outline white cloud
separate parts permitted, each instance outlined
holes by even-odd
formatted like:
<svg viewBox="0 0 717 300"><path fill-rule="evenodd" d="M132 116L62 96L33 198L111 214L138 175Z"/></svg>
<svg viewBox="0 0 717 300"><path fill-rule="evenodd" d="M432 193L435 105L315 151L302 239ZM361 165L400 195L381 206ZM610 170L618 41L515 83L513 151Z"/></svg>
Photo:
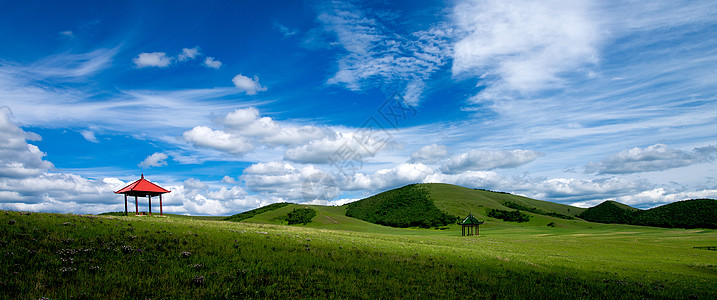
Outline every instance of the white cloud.
<svg viewBox="0 0 717 300"><path fill-rule="evenodd" d="M43 160L45 153L41 152L38 147L27 143L28 137L39 141L39 136L24 131L17 126L14 122L12 111L7 107L0 107L0 177L22 178L27 177L36 176L45 172L54 167L50 162Z"/></svg>
<svg viewBox="0 0 717 300"><path fill-rule="evenodd" d="M256 76L250 78L241 74L237 74L232 80L232 81L237 88L244 92L248 95L254 95L260 92L265 91L268 89L259 83L259 78Z"/></svg>
<svg viewBox="0 0 717 300"><path fill-rule="evenodd" d="M317 191L323 194L320 196L324 199L331 199L339 195L340 190L330 181L322 182L317 185L306 185L313 178L324 173L312 166L308 166L298 169L287 162L276 162L257 163L245 169L241 178L245 183L248 190L253 192L288 200L294 202L301 202L308 197L316 196Z"/></svg>
<svg viewBox="0 0 717 300"><path fill-rule="evenodd" d="M570 201L581 201L610 198L637 193L645 190L651 188L650 184L643 180L631 180L623 178L612 177L610 178L586 179L564 178L554 178L537 181L529 185L527 192L529 196L539 199L546 199L559 202Z"/></svg>
<svg viewBox="0 0 717 300"><path fill-rule="evenodd" d="M226 175L222 178L221 182L223 183L232 184L236 182L236 181L233 177Z"/></svg>
<svg viewBox="0 0 717 300"><path fill-rule="evenodd" d="M79 133L83 136L83 137L86 140L93 143L99 143L99 142L96 137L94 132L89 130L84 130Z"/></svg>
<svg viewBox="0 0 717 300"><path fill-rule="evenodd" d="M436 163L445 158L448 154L446 146L442 145L438 145L434 143L430 145L425 146L411 154L411 162L432 163Z"/></svg>
<svg viewBox="0 0 717 300"><path fill-rule="evenodd" d="M500 168L514 168L531 162L542 154L535 151L529 150L495 151L471 150L471 151L454 156L447 160L441 168L444 173L453 174L471 170L488 170Z"/></svg>
<svg viewBox="0 0 717 300"><path fill-rule="evenodd" d="M205 189L209 186L208 185L195 178L187 178L183 183L183 187L186 189Z"/></svg>
<svg viewBox="0 0 717 300"><path fill-rule="evenodd" d="M296 173L296 168L291 165L292 164L281 162L276 161L272 162L262 163L257 163L247 167L244 171L245 174L266 175L283 175L291 173Z"/></svg>
<svg viewBox="0 0 717 300"><path fill-rule="evenodd" d="M274 27L282 33L284 38L287 38L295 35L299 32L295 29L290 29L276 21L273 24Z"/></svg>
<svg viewBox="0 0 717 300"><path fill-rule="evenodd" d="M335 36L336 41L327 45L332 48L336 43L346 50L346 54L339 57L337 72L326 83L331 84L340 84L351 90L357 90L378 80L387 85L411 81L402 93L407 94L406 100L413 105L419 102L424 85L424 81L445 63L449 45L448 40L452 33L452 28L443 24L439 24L427 30L418 31L407 34L392 31L393 14L384 14L362 9L353 4L344 2L335 2L323 7L317 18L322 25L324 31Z"/></svg>
<svg viewBox="0 0 717 300"><path fill-rule="evenodd" d="M420 163L415 164L409 163L402 163L392 168L379 170L372 174L368 175L361 173L356 173L343 187L343 189L350 190L363 190L374 191L399 187L403 185L422 182L431 175L435 173L433 169Z"/></svg>
<svg viewBox="0 0 717 300"><path fill-rule="evenodd" d="M206 57L203 64L209 68L218 69L222 66L222 62L217 60L213 57Z"/></svg>
<svg viewBox="0 0 717 300"><path fill-rule="evenodd" d="M312 141L307 144L292 148L286 149L284 155L284 159L300 163L306 163L323 164L330 163L330 159L335 156L334 153L338 151L340 147L345 147L349 151L361 150L359 146L355 144L350 136L342 136L340 137L330 137Z"/></svg>
<svg viewBox="0 0 717 300"><path fill-rule="evenodd" d="M666 145L662 144L656 144L643 148L637 147L619 152L599 162L591 162L585 166L586 173L609 174L621 174L658 171L687 166L699 163L711 162L717 159L717 146L713 145L695 148L690 152L670 148Z"/></svg>
<svg viewBox="0 0 717 300"><path fill-rule="evenodd" d="M133 61L137 67L141 68L148 67L158 67L163 68L169 66L172 62L173 58L168 56L163 52L154 52L150 53L142 53L133 59Z"/></svg>
<svg viewBox="0 0 717 300"><path fill-rule="evenodd" d="M623 196L615 198L614 200L628 205L642 208L658 206L660 205L677 201L692 199L705 199L703 198L717 199L717 190L713 189L702 190L686 192L671 192L663 188L656 188L650 190L644 191L636 194Z"/></svg>
<svg viewBox="0 0 717 300"><path fill-rule="evenodd" d="M75 36L73 32L68 30L69 31L63 31L59 32L59 35L63 37L70 38L74 38Z"/></svg>
<svg viewBox="0 0 717 300"><path fill-rule="evenodd" d="M560 86L563 81L561 73L575 71L598 62L600 45L603 34L597 21L592 13L595 9L588 2L580 1L483 1L467 0L458 2L453 11L453 20L460 36L453 46L453 74L479 77L483 80L479 84L489 86L473 100L503 98L515 92L522 94Z"/></svg>
<svg viewBox="0 0 717 300"><path fill-rule="evenodd" d="M232 154L243 154L254 149L254 145L249 142L246 138L210 128L205 126L196 126L191 130L184 132L183 136L186 141L191 143L196 146L210 148Z"/></svg>
<svg viewBox="0 0 717 300"><path fill-rule="evenodd" d="M168 155L164 153L155 153L153 154L148 156L140 163L137 165L143 168L166 166L167 164Z"/></svg>
<svg viewBox="0 0 717 300"><path fill-rule="evenodd" d="M516 187L513 183L492 171L468 171L456 174L451 174L437 173L427 176L423 181L427 183L447 183L472 188L496 189L503 191L508 191L507 189L515 188Z"/></svg>
<svg viewBox="0 0 717 300"><path fill-rule="evenodd" d="M177 59L180 61L184 61L196 59L195 58L200 55L199 51L199 47L195 47L193 48L184 48L182 49L182 53L178 55Z"/></svg>

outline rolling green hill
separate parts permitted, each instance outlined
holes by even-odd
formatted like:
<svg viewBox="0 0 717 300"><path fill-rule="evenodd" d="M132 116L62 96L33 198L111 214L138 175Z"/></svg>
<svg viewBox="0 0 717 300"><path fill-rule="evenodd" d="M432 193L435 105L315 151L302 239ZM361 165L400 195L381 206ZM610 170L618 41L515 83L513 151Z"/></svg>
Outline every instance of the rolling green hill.
<svg viewBox="0 0 717 300"><path fill-rule="evenodd" d="M520 226L516 224L510 224L488 215L491 210L510 212L520 210L529 215L530 220L523 225L532 225L544 226L550 223L555 223L570 226L585 222L574 217L586 209L545 201L537 200L512 194L467 188L450 184L432 183L425 184L414 184L391 190L348 204L347 216L353 216L377 224L399 227L430 227L419 225L432 223L431 227L436 227L436 223L455 224L455 220L463 218L470 213L482 220L486 220L485 226ZM445 222L452 219L448 216L455 216L452 222Z"/></svg>
<svg viewBox="0 0 717 300"><path fill-rule="evenodd" d="M580 217L588 221L594 222L620 224L626 224L661 227L672 228L717 228L717 200L709 199L698 199L694 200L687 200L675 202L646 210L641 210L613 201L606 201L583 212Z"/></svg>
<svg viewBox="0 0 717 300"><path fill-rule="evenodd" d="M605 201L598 205L588 209L579 215L579 217L587 221L612 224L631 224L633 221L635 212L640 210L621 203L613 201Z"/></svg>
<svg viewBox="0 0 717 300"><path fill-rule="evenodd" d="M544 226L572 228L585 228L596 226L593 222L611 224L623 224L677 228L717 228L717 200L705 199L681 201L646 210L641 210L613 201L606 201L594 207L587 209L505 193L463 187L449 184L429 183L409 185L377 194L373 196L339 207L291 204L275 204L228 217L227 220L271 224L287 224L288 214L296 209L311 208L318 214L303 226L318 228L378 232L394 232L387 226L398 227L438 227L452 231L461 229L455 222L471 213L480 220L486 220L481 228L504 228L534 226ZM519 210L529 217L527 222L508 222L495 217Z"/></svg>
<svg viewBox="0 0 717 300"><path fill-rule="evenodd" d="M426 228L444 226L456 222L459 217L450 215L437 208L426 185L417 184L413 184L385 192L351 203L347 204L347 216L356 218L373 223L383 225L395 227L417 227Z"/></svg>

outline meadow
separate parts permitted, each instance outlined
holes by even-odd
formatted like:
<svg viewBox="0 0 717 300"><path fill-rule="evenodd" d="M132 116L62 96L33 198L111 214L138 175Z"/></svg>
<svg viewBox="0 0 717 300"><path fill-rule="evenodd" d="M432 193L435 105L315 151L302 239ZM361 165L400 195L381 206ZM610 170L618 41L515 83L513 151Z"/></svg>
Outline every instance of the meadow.
<svg viewBox="0 0 717 300"><path fill-rule="evenodd" d="M344 216L346 207L301 206L293 204L240 222L223 221L219 218L197 218L181 216L106 216L0 211L0 291L3 299L188 298L457 298L465 297L518 299L522 298L647 299L717 299L717 252L693 247L717 246L717 229L672 229L591 223L578 220L562 220L554 227L524 223L488 222L481 229L479 237L460 237L460 227L454 224L446 230L384 227ZM318 215L307 225L281 225L281 215L298 207L312 207Z"/></svg>

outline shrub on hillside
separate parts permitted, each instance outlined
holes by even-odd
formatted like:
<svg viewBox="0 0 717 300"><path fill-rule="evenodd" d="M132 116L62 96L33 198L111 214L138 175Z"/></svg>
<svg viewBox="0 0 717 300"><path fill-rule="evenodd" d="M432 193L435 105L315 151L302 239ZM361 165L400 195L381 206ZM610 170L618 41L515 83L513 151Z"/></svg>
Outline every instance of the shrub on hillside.
<svg viewBox="0 0 717 300"><path fill-rule="evenodd" d="M494 209L489 210L487 215L494 218L501 219L505 221L514 222L528 222L530 217L530 216L518 210L514 211L510 211Z"/></svg>
<svg viewBox="0 0 717 300"><path fill-rule="evenodd" d="M308 208L301 208L292 210L288 215L287 220L289 225L300 224L308 224L312 219L317 214L315 210Z"/></svg>

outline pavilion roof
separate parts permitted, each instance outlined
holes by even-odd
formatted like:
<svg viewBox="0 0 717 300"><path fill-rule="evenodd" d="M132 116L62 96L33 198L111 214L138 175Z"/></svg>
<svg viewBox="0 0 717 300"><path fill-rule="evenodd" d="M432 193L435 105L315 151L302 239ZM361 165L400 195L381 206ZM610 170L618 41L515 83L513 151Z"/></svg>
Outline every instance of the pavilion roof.
<svg viewBox="0 0 717 300"><path fill-rule="evenodd" d="M458 224L463 225L479 225L484 223L484 221L480 221L474 217L470 212L469 215L460 223Z"/></svg>
<svg viewBox="0 0 717 300"><path fill-rule="evenodd" d="M141 179L137 180L123 188L115 192L117 194L143 195L151 194L152 195L156 195L166 193L170 193L171 191L165 189L145 179L142 173Z"/></svg>

